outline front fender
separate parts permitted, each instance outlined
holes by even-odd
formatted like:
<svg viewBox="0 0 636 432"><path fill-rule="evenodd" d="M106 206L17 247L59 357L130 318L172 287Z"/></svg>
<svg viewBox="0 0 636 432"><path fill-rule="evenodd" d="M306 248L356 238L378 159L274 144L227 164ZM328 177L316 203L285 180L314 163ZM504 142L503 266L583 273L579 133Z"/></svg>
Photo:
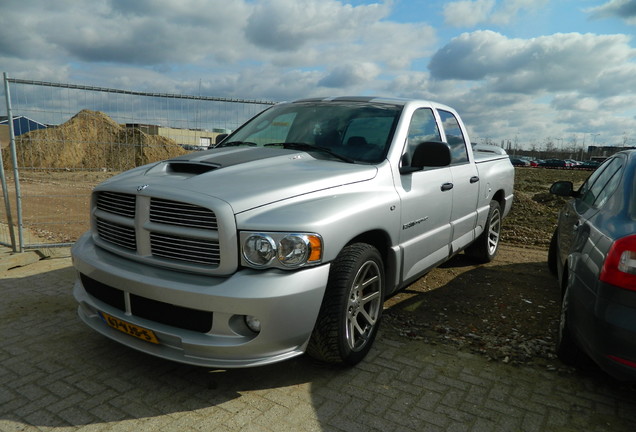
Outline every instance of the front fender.
<svg viewBox="0 0 636 432"><path fill-rule="evenodd" d="M281 201L236 215L237 226L238 230L290 232L310 232L320 234L324 241L324 253L323 260L327 262L335 259L341 249L352 239L362 234L372 231L380 231L385 232L392 245L397 245L400 225L399 202L398 197L392 185L383 187L367 182L317 192Z"/></svg>

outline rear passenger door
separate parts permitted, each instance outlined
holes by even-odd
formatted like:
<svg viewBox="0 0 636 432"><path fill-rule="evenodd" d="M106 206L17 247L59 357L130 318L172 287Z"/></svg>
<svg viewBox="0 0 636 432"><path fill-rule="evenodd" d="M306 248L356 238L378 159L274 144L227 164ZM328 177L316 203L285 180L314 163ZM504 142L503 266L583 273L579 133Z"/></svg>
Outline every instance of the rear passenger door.
<svg viewBox="0 0 636 432"><path fill-rule="evenodd" d="M451 149L452 160L450 169L452 178L453 192L453 197L450 221L452 233L451 238L452 253L462 249L474 240L474 232L477 220L477 209L479 194L479 179L476 165L469 160L465 135L455 115L448 111L438 110L445 138Z"/></svg>
<svg viewBox="0 0 636 432"><path fill-rule="evenodd" d="M559 225L558 239L561 262L565 262L570 254L579 255L588 244L590 229L590 220L599 210L606 200L614 191L620 179L624 163L623 158L615 157L608 160L597 169L583 184L578 192L578 196L568 202L559 216Z"/></svg>

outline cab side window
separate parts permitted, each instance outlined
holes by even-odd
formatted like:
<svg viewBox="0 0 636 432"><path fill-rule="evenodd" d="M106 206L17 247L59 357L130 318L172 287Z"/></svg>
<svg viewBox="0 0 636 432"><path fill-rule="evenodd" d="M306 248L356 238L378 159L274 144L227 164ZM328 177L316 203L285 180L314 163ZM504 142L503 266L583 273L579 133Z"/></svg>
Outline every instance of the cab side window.
<svg viewBox="0 0 636 432"><path fill-rule="evenodd" d="M441 136L433 113L430 108L420 108L415 111L412 117L408 132L407 143L404 160L410 161L417 145L426 141L441 141Z"/></svg>
<svg viewBox="0 0 636 432"><path fill-rule="evenodd" d="M446 137L447 143L449 144L451 151L451 164L460 164L468 162L468 157L465 139L456 117L452 113L442 110L438 110Z"/></svg>

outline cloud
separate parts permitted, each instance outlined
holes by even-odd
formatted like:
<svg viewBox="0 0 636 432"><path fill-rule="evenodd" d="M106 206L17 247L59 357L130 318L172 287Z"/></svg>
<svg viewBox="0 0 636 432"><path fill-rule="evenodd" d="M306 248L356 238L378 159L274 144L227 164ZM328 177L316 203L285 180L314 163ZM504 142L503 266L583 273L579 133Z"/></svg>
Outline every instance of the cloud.
<svg viewBox="0 0 636 432"><path fill-rule="evenodd" d="M360 63L358 64L347 64L335 67L330 73L319 81L317 85L330 88L347 88L371 82L380 72L379 67L372 63Z"/></svg>
<svg viewBox="0 0 636 432"><path fill-rule="evenodd" d="M444 7L443 12L445 23L454 27L463 27L468 28L477 26L481 24L507 25L514 21L521 11L527 13L540 10L544 7L549 0L461 0L447 3Z"/></svg>
<svg viewBox="0 0 636 432"><path fill-rule="evenodd" d="M386 70L407 69L412 62L428 55L437 40L435 31L431 25L423 23L399 23L388 20L391 2L354 6L333 0L265 0L255 4L246 24L245 37L255 48L252 52L255 58L282 67L319 67L340 65L344 63L373 63ZM399 47L400 53L396 56L396 47Z"/></svg>
<svg viewBox="0 0 636 432"><path fill-rule="evenodd" d="M389 20L392 2L387 1L355 6L334 0L264 0L255 2L243 0L182 0L178 2L166 0L113 0L95 3L89 0L61 0L55 4L41 0L8 0L0 7L4 22L0 29L0 58L9 59L4 65L26 64L20 60L29 59L35 64L45 64L47 58L65 65L73 65L68 72L85 70L90 67L137 67L170 75L177 73L198 73L199 80L207 69L216 75L233 74L238 70L269 65L280 68L278 75L296 69L317 71L317 80L334 86L338 78L342 83L344 64L362 64L368 72L370 65L387 73L408 69L414 61L428 56L437 40L433 26L420 22L400 23ZM348 82L357 82L358 78L351 75ZM189 75L174 79L189 80ZM29 71L25 67L12 72Z"/></svg>
<svg viewBox="0 0 636 432"><path fill-rule="evenodd" d="M630 25L636 25L636 0L610 0L610 1L602 5L584 10L593 18L599 19L616 17L622 19Z"/></svg>
<svg viewBox="0 0 636 432"><path fill-rule="evenodd" d="M621 70L633 71L634 64L630 62L636 51L629 46L629 37L622 35L600 35L573 33L565 34L557 34L530 39L511 39L492 31L477 31L470 33L465 33L455 38L433 55L429 64L432 77L439 80L454 80L483 81L491 91L533 94L548 91L560 91L577 90L584 93L597 94L608 91L608 87L601 88L597 85L598 81L625 75ZM624 87L611 86L614 92L626 91ZM626 77L630 82L634 82L633 78Z"/></svg>
<svg viewBox="0 0 636 432"><path fill-rule="evenodd" d="M549 35L530 39L509 38L495 31L476 31L463 34L451 40L433 55L429 64L430 76L426 85L434 93L443 97L442 101L458 108L468 125L471 136L476 139L487 139L491 136L523 137L526 142L533 137L560 137L574 139L577 133L580 140L585 133L601 133L608 142L615 141L622 131L636 129L635 111L633 101L636 96L636 64L633 60L636 52L630 45L630 38L626 35L602 35L574 33ZM438 83L444 83L450 91L440 92Z"/></svg>
<svg viewBox="0 0 636 432"><path fill-rule="evenodd" d="M0 45L0 54L15 56L33 55L37 52L46 57L93 63L116 63L149 66L174 62L195 62L207 57L228 59L238 57L231 51L241 50L241 35L247 6L242 2L227 2L223 0L183 0L179 2L117 1L95 2L84 0L54 2L42 2L28 1L12 7L10 3L2 9L3 25L0 29L0 40L9 41Z"/></svg>
<svg viewBox="0 0 636 432"><path fill-rule="evenodd" d="M311 42L317 42L322 43L329 40L338 40L346 37L355 39L355 30L362 25L376 22L388 15L390 9L385 5L379 3L354 7L334 0L324 0L319 2L311 0L265 0L255 4L252 11L247 20L246 35L248 40L255 45L267 49L278 51L296 50Z"/></svg>
<svg viewBox="0 0 636 432"><path fill-rule="evenodd" d="M66 82L143 91L271 100L287 100L303 97L345 94L372 94L437 100L459 109L474 138L555 135L569 131L588 131L593 124L604 137L636 128L636 73L635 52L628 34L554 34L528 39L511 37L522 27L515 23L546 13L542 29L561 5L543 0L467 0L426 2L419 15L409 6L410 16L399 15L407 0L137 0L132 2L125 0L0 0L0 64L11 77L56 82ZM599 0L600 6L583 11L593 18L633 19L635 1ZM440 43L439 38L453 31L450 27L472 30ZM437 22L441 12L446 26ZM474 31L474 27L496 29Z"/></svg>
<svg viewBox="0 0 636 432"><path fill-rule="evenodd" d="M486 21L492 12L495 5L495 0L464 0L462 1L450 2L444 6L443 13L447 24L457 27L472 27Z"/></svg>

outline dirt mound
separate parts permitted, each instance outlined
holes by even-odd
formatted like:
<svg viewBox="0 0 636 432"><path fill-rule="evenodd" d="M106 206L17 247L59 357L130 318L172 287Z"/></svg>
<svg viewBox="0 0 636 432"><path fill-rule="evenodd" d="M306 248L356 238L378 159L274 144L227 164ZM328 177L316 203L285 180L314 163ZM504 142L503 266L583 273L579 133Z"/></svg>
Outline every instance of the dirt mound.
<svg viewBox="0 0 636 432"><path fill-rule="evenodd" d="M548 192L550 185L557 180L568 180L573 182L577 188L590 173L586 171L566 170L554 170L531 168L525 169L515 169L515 185L513 206L510 213L503 223L501 232L502 240L508 243L527 246L538 246L547 247L557 222L558 212L567 199L553 195Z"/></svg>
<svg viewBox="0 0 636 432"><path fill-rule="evenodd" d="M148 163L184 154L187 152L173 140L159 136L149 135L135 128L127 128L118 124L105 114L97 111L83 110L66 122L58 126L34 131L16 137L16 150L19 167L50 169L77 169L92 170L97 169L124 170ZM9 160L8 148L3 155L5 163Z"/></svg>
<svg viewBox="0 0 636 432"><path fill-rule="evenodd" d="M548 244L551 235L556 223L557 211L554 204L550 203L548 204L537 201L535 195L520 191L515 191L515 195L512 209L508 217L504 221L502 229L502 240L514 244L544 246Z"/></svg>

